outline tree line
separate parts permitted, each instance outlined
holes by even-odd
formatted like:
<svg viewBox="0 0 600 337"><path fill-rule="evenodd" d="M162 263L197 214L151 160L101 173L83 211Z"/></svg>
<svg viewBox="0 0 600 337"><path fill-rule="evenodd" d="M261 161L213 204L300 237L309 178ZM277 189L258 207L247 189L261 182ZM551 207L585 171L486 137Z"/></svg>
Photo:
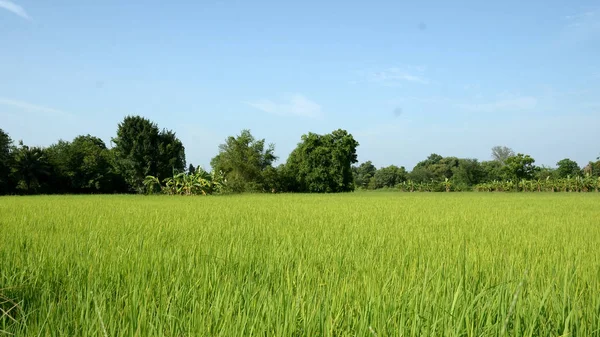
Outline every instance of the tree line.
<svg viewBox="0 0 600 337"><path fill-rule="evenodd" d="M357 162L356 148L358 144L346 130L336 130L329 134L322 135L311 133L302 136L297 148L291 153L286 163L274 168L273 164L276 160L274 144L267 145L264 139L255 139L248 129L235 136L230 136L219 146L218 153L211 161L212 171L208 172L192 164L186 165L185 148L173 131L159 128L157 124L141 116L127 116L117 127L116 136L111 139L114 146L109 149L100 138L89 135L81 135L70 141L61 140L47 147L27 146L20 140L16 145L8 134L0 128L0 194L67 194L102 193L134 193L199 194L257 192L345 192L355 190L351 165Z"/></svg>
<svg viewBox="0 0 600 337"><path fill-rule="evenodd" d="M249 130L242 130L240 134L228 137L219 147L217 155L211 160L211 171L186 163L184 146L173 131L159 128L157 124L141 116L128 116L118 125L111 149L99 138L91 135L81 135L70 141L61 140L47 147L26 146L21 140L17 144L0 128L0 194L73 194L96 193L158 193L187 195L224 193L263 192L288 192L321 193L349 192L358 189L372 190L390 188L405 191L497 191L520 190L585 191L597 189L600 184L600 157L581 168L571 159L563 159L553 168L535 165L535 160L529 155L516 153L510 148L498 146L492 149L492 160L480 162L476 159L449 157L432 154L409 171L403 166L391 166L376 168L369 160L358 165L356 149L360 145L347 131L339 129L323 135L310 132L305 134L285 162L277 166L272 165L278 158L275 154L275 146L253 136Z"/></svg>

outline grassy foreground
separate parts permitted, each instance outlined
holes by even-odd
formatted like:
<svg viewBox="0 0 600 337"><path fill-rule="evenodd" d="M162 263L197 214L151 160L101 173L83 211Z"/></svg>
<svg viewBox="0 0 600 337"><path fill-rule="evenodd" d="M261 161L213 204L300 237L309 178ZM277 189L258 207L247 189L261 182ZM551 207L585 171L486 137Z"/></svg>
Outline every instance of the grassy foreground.
<svg viewBox="0 0 600 337"><path fill-rule="evenodd" d="M0 332L23 336L485 336L600 336L600 196L595 194L461 194L355 193L343 195L255 195L208 197L76 196L0 197L0 304Z"/></svg>

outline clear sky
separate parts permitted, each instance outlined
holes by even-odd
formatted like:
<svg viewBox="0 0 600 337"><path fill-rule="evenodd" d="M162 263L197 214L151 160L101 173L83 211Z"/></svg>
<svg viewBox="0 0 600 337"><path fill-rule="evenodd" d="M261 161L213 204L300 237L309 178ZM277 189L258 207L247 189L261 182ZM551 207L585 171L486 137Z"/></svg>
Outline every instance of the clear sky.
<svg viewBox="0 0 600 337"><path fill-rule="evenodd" d="M110 143L119 122L128 114L146 116L161 127L174 130L185 145L187 161L207 167L224 139L248 127L255 136L276 144L276 153L283 161L306 132L326 133L338 128L346 129L359 141L359 161L371 160L377 167L395 164L411 168L431 153L488 160L493 145L505 145L534 157L537 164L553 165L567 156L582 165L600 155L600 4L596 1L271 1L213 0L209 1L73 0L0 0L0 126L14 139L30 145L50 145L59 139L70 140L80 134L93 134Z"/></svg>

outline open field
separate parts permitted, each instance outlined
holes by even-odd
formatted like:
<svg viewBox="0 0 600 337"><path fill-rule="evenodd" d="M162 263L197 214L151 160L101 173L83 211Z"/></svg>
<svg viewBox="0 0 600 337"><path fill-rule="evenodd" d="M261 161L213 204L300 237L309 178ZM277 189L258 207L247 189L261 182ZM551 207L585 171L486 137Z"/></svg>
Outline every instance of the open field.
<svg viewBox="0 0 600 337"><path fill-rule="evenodd" d="M251 195L208 197L74 196L0 197L0 308L7 313L0 320L0 330L20 336L478 336L600 336L600 195L595 194L389 193L354 193L342 195Z"/></svg>

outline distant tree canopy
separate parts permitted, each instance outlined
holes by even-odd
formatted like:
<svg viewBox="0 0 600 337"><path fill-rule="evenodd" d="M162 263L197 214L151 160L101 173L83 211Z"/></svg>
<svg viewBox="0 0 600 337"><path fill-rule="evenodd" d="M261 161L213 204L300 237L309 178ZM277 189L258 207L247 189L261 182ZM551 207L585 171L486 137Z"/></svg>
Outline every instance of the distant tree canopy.
<svg viewBox="0 0 600 337"><path fill-rule="evenodd" d="M574 176L581 175L581 169L577 163L567 158L566 158L556 163L557 166L556 173L559 178L565 178L569 176L576 177Z"/></svg>
<svg viewBox="0 0 600 337"><path fill-rule="evenodd" d="M512 156L506 159L505 164L502 169L505 176L508 179L516 181L533 179L535 175L537 169L535 165L534 166L535 160L530 156L519 153L516 156Z"/></svg>
<svg viewBox="0 0 600 337"><path fill-rule="evenodd" d="M502 164L503 165L505 164L508 158L515 156L515 154L513 150L512 149L505 146L494 146L492 149L492 159Z"/></svg>
<svg viewBox="0 0 600 337"><path fill-rule="evenodd" d="M231 136L226 139L225 143L219 145L219 154L211 160L211 165L214 170L223 172L226 180L226 189L232 192L239 192L262 191L268 189L268 175L271 174L272 164L277 158L274 154L274 147L273 143L265 147L265 139L258 140L254 138L249 130L243 130L240 134L235 137Z"/></svg>
<svg viewBox="0 0 600 337"><path fill-rule="evenodd" d="M7 133L0 129L0 195L8 193L10 184L9 177L10 173L11 173L13 145L12 140Z"/></svg>
<svg viewBox="0 0 600 337"><path fill-rule="evenodd" d="M479 163L477 159L458 159L458 165L452 168L452 175L453 182L457 185L465 187L472 186L478 184L484 180L486 173L485 168Z"/></svg>
<svg viewBox="0 0 600 337"><path fill-rule="evenodd" d="M346 192L354 190L354 180L351 165L357 162L356 148L359 144L347 131L339 129L329 134L323 135L311 133L302 136L301 141L289 156L284 170L288 183L287 190L294 192L310 192L323 193Z"/></svg>
<svg viewBox="0 0 600 337"><path fill-rule="evenodd" d="M115 144L114 151L116 171L122 176L132 189L138 192L144 192L144 178L149 175L162 179L172 176L174 172L182 172L185 168L185 154L183 144L176 138L175 133L168 130L159 131L158 126L149 120L139 116L127 116L118 126L116 137L112 140Z"/></svg>
<svg viewBox="0 0 600 337"><path fill-rule="evenodd" d="M375 166L373 165L371 161L367 161L357 166L353 166L352 168L355 179L354 183L356 187L363 188L368 188L370 182L377 170Z"/></svg>
<svg viewBox="0 0 600 337"><path fill-rule="evenodd" d="M530 155L518 153L507 147L499 146L492 148L492 160L480 162L476 159L445 156L434 153L416 164L409 173L404 167L393 165L377 169L370 160L356 166L358 142L347 131L339 129L325 135L306 133L284 163L274 168L276 157L274 144L266 145L265 139L256 139L249 130L242 130L240 134L226 138L211 161L212 173L190 164L186 166L184 146L173 131L158 128L156 124L141 116L127 116L118 125L113 148L108 148L102 139L89 135L76 136L72 141L60 140L47 147L27 146L21 140L15 145L9 135L0 128L0 194L113 193L163 193L173 195L206 195L218 193L277 192L330 193L372 189L391 188L403 191L570 191L583 192L600 191L600 158L590 162L582 168L574 161L568 158L558 161L555 168L535 165L535 160Z"/></svg>
<svg viewBox="0 0 600 337"><path fill-rule="evenodd" d="M372 178L371 188L382 188L386 187L391 188L407 180L407 173L404 167L398 167L394 165L390 165L390 166L382 168L376 171Z"/></svg>
<svg viewBox="0 0 600 337"><path fill-rule="evenodd" d="M51 166L45 149L38 147L31 147L24 145L21 141L18 146L14 151L12 162L11 175L16 185L16 190L21 193L25 194L46 193L50 193L49 183L51 176Z"/></svg>
<svg viewBox="0 0 600 337"><path fill-rule="evenodd" d="M102 140L96 137L89 135L81 136L76 137L72 142L60 141L56 144L50 146L47 150L49 160L54 169L54 182L61 185L54 188L64 193L110 193L116 190L114 184L118 180L115 176L111 162L111 154Z"/></svg>

